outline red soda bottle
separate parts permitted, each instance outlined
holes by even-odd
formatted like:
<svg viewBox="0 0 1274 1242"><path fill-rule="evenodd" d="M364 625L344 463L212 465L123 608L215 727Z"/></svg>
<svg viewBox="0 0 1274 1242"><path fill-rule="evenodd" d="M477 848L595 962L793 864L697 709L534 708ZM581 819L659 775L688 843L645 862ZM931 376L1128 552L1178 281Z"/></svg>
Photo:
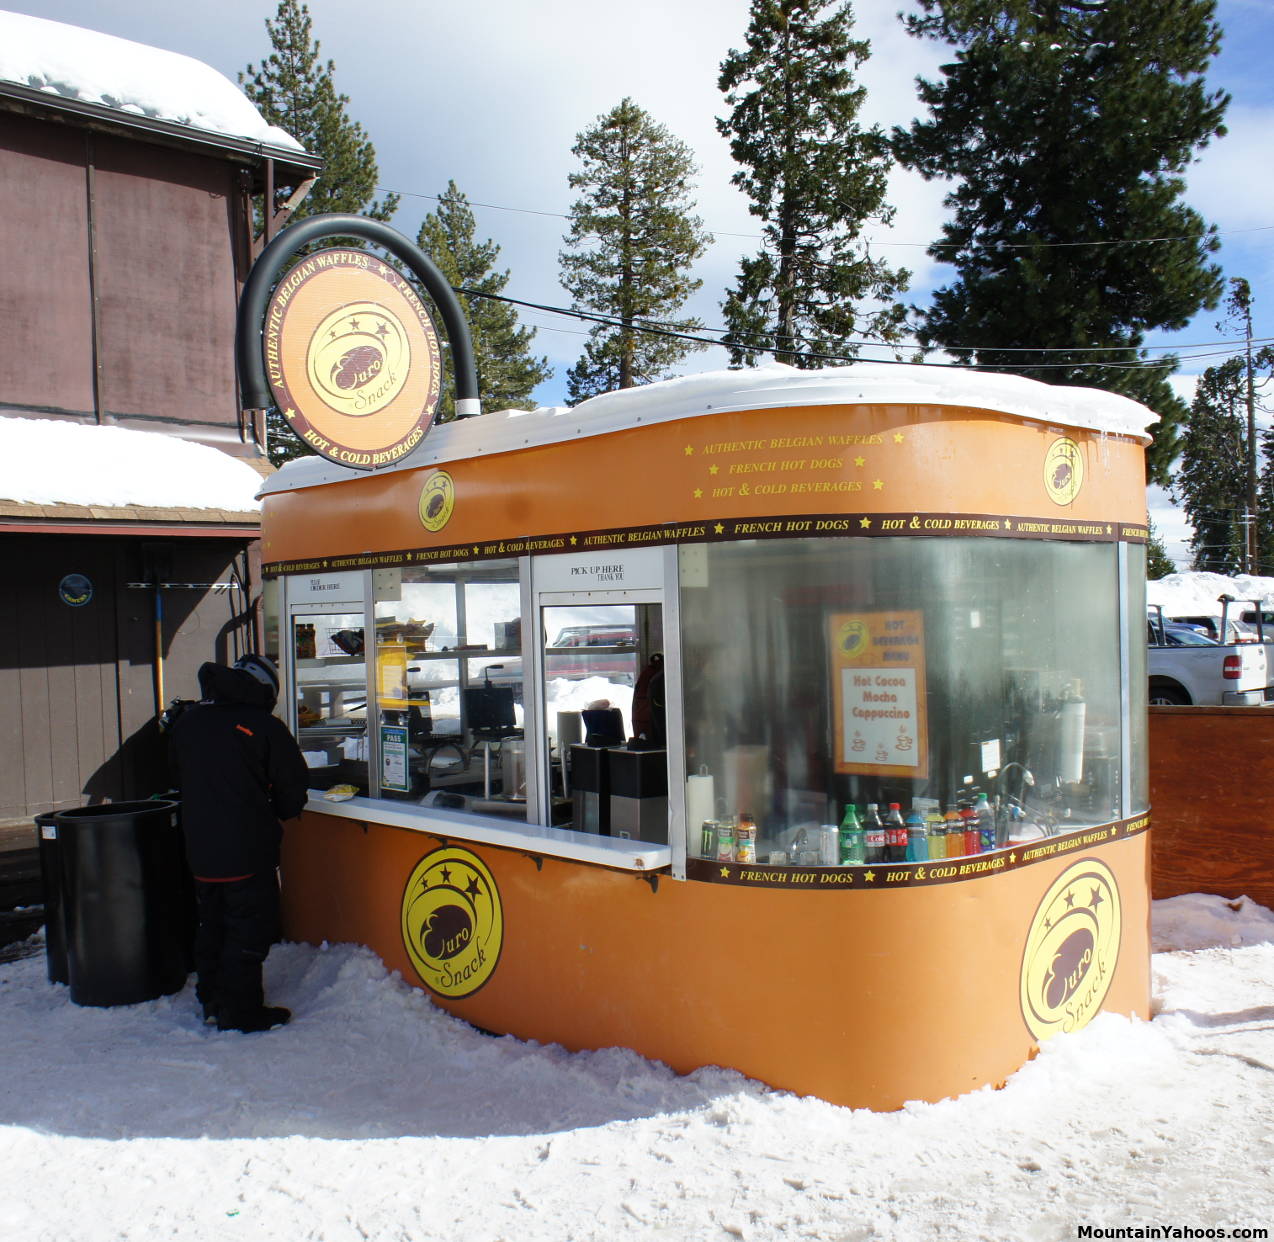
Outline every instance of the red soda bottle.
<svg viewBox="0 0 1274 1242"><path fill-rule="evenodd" d="M966 805L961 808L959 813L964 831L964 847L963 851L965 855L975 855L981 852L981 839L980 828L976 814L970 806Z"/></svg>

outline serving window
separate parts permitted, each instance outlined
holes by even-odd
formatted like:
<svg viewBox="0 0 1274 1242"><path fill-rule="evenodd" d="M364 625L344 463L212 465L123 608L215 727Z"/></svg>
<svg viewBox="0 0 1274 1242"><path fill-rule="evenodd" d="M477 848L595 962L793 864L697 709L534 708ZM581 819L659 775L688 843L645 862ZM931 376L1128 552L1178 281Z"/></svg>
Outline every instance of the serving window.
<svg viewBox="0 0 1274 1242"><path fill-rule="evenodd" d="M1131 798L1122 793L1130 751L1144 769L1144 754L1124 742L1121 687L1136 670L1121 668L1118 545L975 538L862 539L721 543L681 549L681 615L689 857L780 866L838 866L962 857L1111 821L1144 809L1145 773L1131 773Z"/></svg>
<svg viewBox="0 0 1274 1242"><path fill-rule="evenodd" d="M729 541L654 552L639 568L655 583L667 573L671 623L665 633L661 589L589 591L533 590L529 560L395 567L339 576L341 601L324 598L325 582L289 579L286 637L292 655L293 722L319 790L342 784L411 816L421 811L476 817L601 858L627 841L657 845L680 866L680 839L669 828L685 822L685 858L784 867L833 867L958 858L1052 838L1141 814L1147 806L1144 723L1136 710L1145 684L1144 650L1128 619L1141 617L1145 558L1139 546L976 537ZM642 770L633 790L620 779L630 766Z"/></svg>
<svg viewBox="0 0 1274 1242"><path fill-rule="evenodd" d="M444 565L376 570L374 575L375 683L379 763L377 789L380 797L448 810L526 819L526 801L521 604L518 561L509 559L466 566Z"/></svg>

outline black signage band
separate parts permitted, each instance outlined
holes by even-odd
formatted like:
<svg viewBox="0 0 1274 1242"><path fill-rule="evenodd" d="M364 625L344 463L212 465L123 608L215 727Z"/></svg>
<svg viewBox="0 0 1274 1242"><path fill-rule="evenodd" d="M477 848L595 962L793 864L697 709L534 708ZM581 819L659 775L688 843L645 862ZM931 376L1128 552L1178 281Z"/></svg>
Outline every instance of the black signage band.
<svg viewBox="0 0 1274 1242"><path fill-rule="evenodd" d="M583 552L674 544L813 537L993 537L1019 539L1144 543L1148 537L1147 526L1105 521L1083 521L995 515L924 513L876 514L824 514L712 519L708 521L615 528L431 547L415 547L374 553L269 562L262 569L267 575L326 572L420 564L478 561L536 554Z"/></svg>
<svg viewBox="0 0 1274 1242"><path fill-rule="evenodd" d="M1149 813L1130 819L1079 829L1061 836L1016 844L987 854L907 863L864 864L834 867L802 867L726 862L700 858L687 858L687 880L755 887L847 892L920 887L949 883L996 875L1044 861L1126 839L1146 831L1151 826Z"/></svg>

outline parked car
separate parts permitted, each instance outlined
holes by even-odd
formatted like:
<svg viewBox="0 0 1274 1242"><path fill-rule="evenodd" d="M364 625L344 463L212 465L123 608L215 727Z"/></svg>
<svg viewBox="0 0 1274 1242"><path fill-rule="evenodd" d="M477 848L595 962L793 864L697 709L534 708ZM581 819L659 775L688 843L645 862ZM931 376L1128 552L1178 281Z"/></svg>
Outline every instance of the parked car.
<svg viewBox="0 0 1274 1242"><path fill-rule="evenodd" d="M1151 645L1167 646L1214 647L1219 645L1215 639L1208 636L1200 629L1186 624L1165 623L1161 632L1152 623L1149 627L1148 640Z"/></svg>
<svg viewBox="0 0 1274 1242"><path fill-rule="evenodd" d="M1201 615L1168 617L1171 623L1188 626L1207 636L1217 642L1244 643L1259 641L1257 632L1254 626L1237 617L1231 616L1225 620L1226 632L1224 639L1221 633L1222 620L1220 616Z"/></svg>
<svg viewBox="0 0 1274 1242"><path fill-rule="evenodd" d="M1260 706L1267 702L1271 693L1267 647L1261 643L1219 644L1190 625L1163 619L1153 614L1147 618L1149 692L1148 701L1153 706L1227 705L1236 706Z"/></svg>
<svg viewBox="0 0 1274 1242"><path fill-rule="evenodd" d="M635 628L631 626L601 625L576 625L562 628L545 651L545 678L564 678L576 680L594 676L604 677L619 684L634 685L638 672L636 656L637 641Z"/></svg>

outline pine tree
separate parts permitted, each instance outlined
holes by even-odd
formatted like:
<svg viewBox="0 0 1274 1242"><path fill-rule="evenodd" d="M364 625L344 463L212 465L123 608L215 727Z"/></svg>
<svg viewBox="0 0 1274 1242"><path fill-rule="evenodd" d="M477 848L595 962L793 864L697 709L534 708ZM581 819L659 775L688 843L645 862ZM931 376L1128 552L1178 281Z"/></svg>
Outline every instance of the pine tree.
<svg viewBox="0 0 1274 1242"><path fill-rule="evenodd" d="M1149 536L1146 547L1146 575L1148 580L1158 580L1176 572L1176 566L1152 523L1149 529Z"/></svg>
<svg viewBox="0 0 1274 1242"><path fill-rule="evenodd" d="M582 356L568 374L568 397L572 403L601 392L660 380L691 351L705 346L641 330L648 324L670 331L692 332L703 328L698 319L674 316L703 282L689 276L690 265L704 253L709 240L692 208L691 179L697 171L689 147L652 118L630 98L625 99L578 136L572 151L582 166L568 178L572 188L583 192L570 208L570 225L559 260L562 284L578 308L599 312L615 321L593 325Z"/></svg>
<svg viewBox="0 0 1274 1242"><path fill-rule="evenodd" d="M762 251L741 261L740 273L723 306L732 361L752 364L761 353L804 368L824 365L817 353L854 357L863 338L892 342L901 339L905 310L892 299L907 288L909 275L872 256L860 237L864 223L887 224L894 214L885 199L890 160L887 136L877 127L864 129L856 119L866 92L853 77L869 54L869 43L852 39L852 6L820 0L753 0L745 50L732 50L723 61L718 82L732 113L716 122L741 167L731 180L751 198L750 212L764 221Z"/></svg>
<svg viewBox="0 0 1274 1242"><path fill-rule="evenodd" d="M288 131L308 152L322 158L325 163L314 186L292 214L293 220L320 213L335 212L365 215L376 220L388 220L397 208L399 196L391 193L375 201L378 173L374 147L361 126L347 115L348 96L338 93L333 82L334 61L319 61L320 43L312 38L312 24L307 5L296 0L280 0L274 21L264 21L274 50L258 68L250 64L239 75L240 85L268 122ZM311 451L293 431L278 409L271 407L266 416L270 459L276 464ZM362 246L355 238L347 244Z"/></svg>
<svg viewBox="0 0 1274 1242"><path fill-rule="evenodd" d="M296 0L280 0L274 21L266 19L265 24L274 50L259 68L250 64L239 75L240 85L268 122L285 130L309 152L325 161L316 184L294 213L293 219L328 212L360 214L382 221L392 218L400 197L391 193L381 200L374 200L378 177L375 149L361 125L347 115L348 96L336 92L333 60L319 61L320 43L312 38L312 23L307 5Z"/></svg>
<svg viewBox="0 0 1274 1242"><path fill-rule="evenodd" d="M1144 366L1146 331L1182 329L1198 310L1216 305L1221 289L1220 271L1208 258L1219 247L1214 229L1182 201L1185 170L1201 146L1222 133L1227 94L1207 91L1203 77L1220 45L1212 0L917 0L922 13L906 18L911 34L942 39L959 49L938 80L920 82L920 95L931 116L893 134L899 159L927 176L955 179L946 201L952 215L931 255L955 267L959 279L936 293L921 325L920 338L964 360L1049 381L1102 387L1140 399L1161 416L1150 458L1152 477L1164 483L1175 450L1174 429L1186 410L1166 385L1175 357ZM1092 347L1108 347L1096 367ZM1065 351L1041 356L1041 346Z"/></svg>
<svg viewBox="0 0 1274 1242"><path fill-rule="evenodd" d="M467 198L451 180L435 211L426 215L417 236L417 244L429 255L456 292L470 325L482 399L487 410L534 407L530 396L534 388L553 374L546 358L532 356L528 349L536 331L520 326L513 306L486 295L500 295L509 281L509 272L494 270L501 248L492 241L476 241L476 222ZM454 415L454 391L445 385L438 418L446 420Z"/></svg>
<svg viewBox="0 0 1274 1242"><path fill-rule="evenodd" d="M1247 489L1245 411L1245 359L1233 358L1204 372L1199 379L1187 426L1181 438L1181 460L1173 487L1174 495L1181 500L1194 531L1191 541L1192 569L1227 574L1241 571L1243 561Z"/></svg>

